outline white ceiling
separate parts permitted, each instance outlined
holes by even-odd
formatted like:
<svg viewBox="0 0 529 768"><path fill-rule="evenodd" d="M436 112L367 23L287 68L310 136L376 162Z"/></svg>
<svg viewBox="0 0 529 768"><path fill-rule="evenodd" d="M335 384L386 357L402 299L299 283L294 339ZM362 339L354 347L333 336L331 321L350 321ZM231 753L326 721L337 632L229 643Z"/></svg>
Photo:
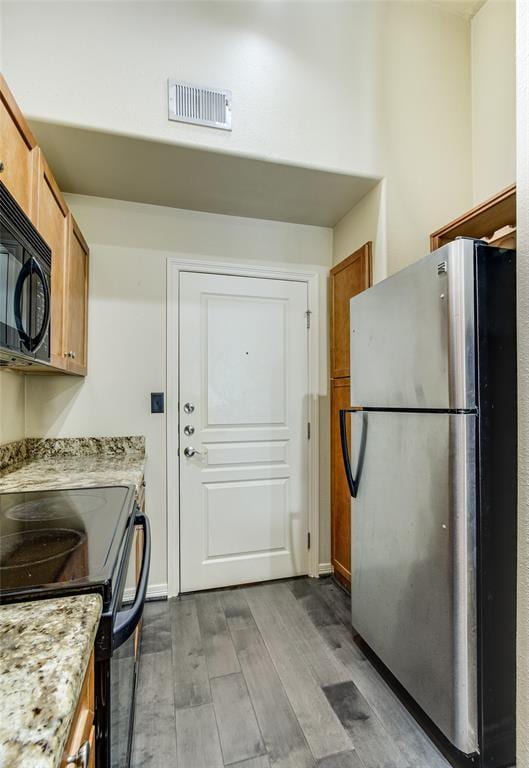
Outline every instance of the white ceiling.
<svg viewBox="0 0 529 768"><path fill-rule="evenodd" d="M222 214L332 227L377 183L377 179L359 177L185 147L33 120L31 126L51 166L62 191Z"/></svg>

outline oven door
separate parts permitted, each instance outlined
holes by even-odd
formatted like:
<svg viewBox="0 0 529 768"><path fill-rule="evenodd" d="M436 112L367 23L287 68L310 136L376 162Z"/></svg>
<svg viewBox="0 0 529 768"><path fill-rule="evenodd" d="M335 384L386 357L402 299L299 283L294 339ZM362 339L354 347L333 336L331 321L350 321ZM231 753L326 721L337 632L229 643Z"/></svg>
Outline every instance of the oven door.
<svg viewBox="0 0 529 768"><path fill-rule="evenodd" d="M110 768L126 768L130 765L134 720L135 696L140 654L140 645L138 636L146 594L150 561L150 529L148 519L144 514L137 514L135 520L136 526L140 529L142 540L142 559L134 599L131 603L122 600L120 611L116 615L113 630L113 652L110 661L110 703L109 714Z"/></svg>

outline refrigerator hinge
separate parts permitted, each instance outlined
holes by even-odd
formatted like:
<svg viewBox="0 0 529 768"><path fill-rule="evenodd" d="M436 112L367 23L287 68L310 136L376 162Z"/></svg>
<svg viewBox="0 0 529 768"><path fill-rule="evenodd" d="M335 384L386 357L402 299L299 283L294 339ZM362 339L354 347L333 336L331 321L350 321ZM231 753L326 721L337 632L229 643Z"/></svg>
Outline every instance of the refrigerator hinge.
<svg viewBox="0 0 529 768"><path fill-rule="evenodd" d="M307 439L310 440L311 438L311 424L309 421L307 424Z"/></svg>
<svg viewBox="0 0 529 768"><path fill-rule="evenodd" d="M307 537L307 546L310 551L311 545L311 536L310 532L308 532Z"/></svg>
<svg viewBox="0 0 529 768"><path fill-rule="evenodd" d="M306 319L306 325L307 329L310 329L311 325L311 314L312 314L311 310L307 310L305 313Z"/></svg>

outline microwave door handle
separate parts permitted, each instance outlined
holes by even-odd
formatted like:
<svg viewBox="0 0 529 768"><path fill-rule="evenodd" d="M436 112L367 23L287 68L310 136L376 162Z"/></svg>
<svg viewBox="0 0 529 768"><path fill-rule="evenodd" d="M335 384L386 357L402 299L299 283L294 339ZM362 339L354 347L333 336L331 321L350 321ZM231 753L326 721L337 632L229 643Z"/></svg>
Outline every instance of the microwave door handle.
<svg viewBox="0 0 529 768"><path fill-rule="evenodd" d="M14 314L16 326L21 340L28 349L31 349L31 339L30 337L24 328L22 314L22 294L24 282L31 276L31 258L24 263L24 264L19 274L15 285L14 294Z"/></svg>
<svg viewBox="0 0 529 768"><path fill-rule="evenodd" d="M33 257L30 259L32 266L32 271L38 275L42 285L44 296L44 315L40 330L38 332L34 337L30 339L30 350L34 352L38 350L44 339L50 322L50 296L48 284L45 274L38 260Z"/></svg>
<svg viewBox="0 0 529 768"><path fill-rule="evenodd" d="M130 608L117 613L112 635L112 649L114 650L121 646L131 635L142 617L143 609L147 590L151 553L151 534L149 520L145 514L137 514L135 517L135 524L141 526L144 532L143 541L143 554L141 571L135 599L134 602Z"/></svg>

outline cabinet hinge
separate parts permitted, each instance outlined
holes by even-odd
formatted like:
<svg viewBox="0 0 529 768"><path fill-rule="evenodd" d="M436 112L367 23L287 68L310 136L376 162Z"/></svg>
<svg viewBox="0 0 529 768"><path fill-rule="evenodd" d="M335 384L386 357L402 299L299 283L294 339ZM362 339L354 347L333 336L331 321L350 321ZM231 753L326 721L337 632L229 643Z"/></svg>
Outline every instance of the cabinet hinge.
<svg viewBox="0 0 529 768"><path fill-rule="evenodd" d="M305 313L306 319L306 325L307 329L310 329L311 325L311 316L312 312L309 310L308 309Z"/></svg>
<svg viewBox="0 0 529 768"><path fill-rule="evenodd" d="M307 546L310 551L311 545L311 536L310 532L308 532L307 537Z"/></svg>
<svg viewBox="0 0 529 768"><path fill-rule="evenodd" d="M307 439L310 440L311 438L311 424L309 421L307 424Z"/></svg>

